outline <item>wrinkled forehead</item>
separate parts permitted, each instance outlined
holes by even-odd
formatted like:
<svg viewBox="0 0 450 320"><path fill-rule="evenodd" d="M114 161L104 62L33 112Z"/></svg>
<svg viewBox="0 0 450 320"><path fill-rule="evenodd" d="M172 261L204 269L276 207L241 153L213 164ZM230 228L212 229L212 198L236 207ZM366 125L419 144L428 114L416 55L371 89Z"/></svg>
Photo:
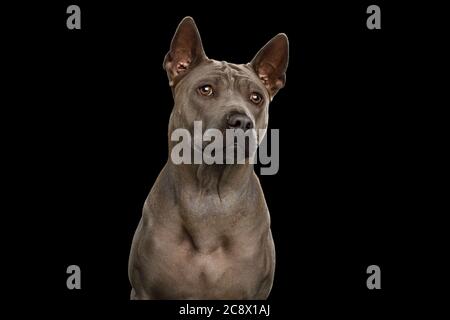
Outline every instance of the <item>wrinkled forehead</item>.
<svg viewBox="0 0 450 320"><path fill-rule="evenodd" d="M208 75L212 76L217 75L226 78L229 82L234 81L239 78L247 78L253 81L258 80L253 70L246 65L229 63L225 61L210 60L200 67L201 71L205 76Z"/></svg>
<svg viewBox="0 0 450 320"><path fill-rule="evenodd" d="M223 61L209 60L201 64L191 71L191 75L185 78L193 85L196 81L211 80L215 82L218 81L224 82L231 86L235 85L252 84L260 88L265 94L265 87L252 68L244 64L234 64Z"/></svg>

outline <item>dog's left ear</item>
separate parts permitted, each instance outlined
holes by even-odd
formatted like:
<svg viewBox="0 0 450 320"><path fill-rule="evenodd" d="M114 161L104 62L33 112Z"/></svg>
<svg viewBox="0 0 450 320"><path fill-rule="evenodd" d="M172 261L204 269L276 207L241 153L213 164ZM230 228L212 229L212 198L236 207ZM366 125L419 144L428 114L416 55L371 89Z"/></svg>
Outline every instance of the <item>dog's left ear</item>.
<svg viewBox="0 0 450 320"><path fill-rule="evenodd" d="M163 63L163 67L167 72L169 80L169 85L173 87L180 78L199 63L207 58L204 52L199 32L193 19L188 16L181 21L172 40L169 52L166 55Z"/></svg>
<svg viewBox="0 0 450 320"><path fill-rule="evenodd" d="M250 65L255 71L267 89L272 99L278 91L280 89L284 87L286 80L286 70L288 65L289 55L289 45L287 36L282 32L271 39L256 55L250 63Z"/></svg>

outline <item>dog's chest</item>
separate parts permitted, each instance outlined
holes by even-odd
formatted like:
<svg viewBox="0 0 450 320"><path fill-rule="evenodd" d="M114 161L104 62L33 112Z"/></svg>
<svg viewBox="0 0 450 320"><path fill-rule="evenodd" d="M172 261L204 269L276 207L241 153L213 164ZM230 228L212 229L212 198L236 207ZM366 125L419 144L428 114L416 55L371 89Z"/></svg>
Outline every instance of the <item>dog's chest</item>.
<svg viewBox="0 0 450 320"><path fill-rule="evenodd" d="M178 286L181 298L200 297L211 299L223 297L247 299L253 297L256 293L262 280L270 276L273 272L273 251L270 237L256 237L261 241L257 242L252 239L243 239L208 236L196 243L189 234L176 246L172 247L171 254L164 263L166 267L160 268L158 278L170 286ZM168 268L171 272L167 273Z"/></svg>

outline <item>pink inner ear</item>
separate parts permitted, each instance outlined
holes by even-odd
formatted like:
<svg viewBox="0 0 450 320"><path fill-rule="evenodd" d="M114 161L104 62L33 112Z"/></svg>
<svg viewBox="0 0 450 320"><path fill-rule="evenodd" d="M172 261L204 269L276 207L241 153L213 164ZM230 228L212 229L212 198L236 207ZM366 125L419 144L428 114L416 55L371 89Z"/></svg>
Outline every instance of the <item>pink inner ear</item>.
<svg viewBox="0 0 450 320"><path fill-rule="evenodd" d="M262 80L263 84L267 86L268 84L269 79L268 75L260 73L259 76L260 79Z"/></svg>
<svg viewBox="0 0 450 320"><path fill-rule="evenodd" d="M187 70L188 67L191 62L192 61L189 60L185 61L179 61L177 64L176 69L177 73L181 73Z"/></svg>
<svg viewBox="0 0 450 320"><path fill-rule="evenodd" d="M274 67L271 65L267 63L264 63L260 65L258 69L258 74L259 78L260 78L265 86L269 86L270 77L269 74L274 72Z"/></svg>
<svg viewBox="0 0 450 320"><path fill-rule="evenodd" d="M175 73L178 74L185 72L188 68L192 61L190 52L189 50L184 48L180 48L175 51L173 55L173 60L176 64L175 65Z"/></svg>

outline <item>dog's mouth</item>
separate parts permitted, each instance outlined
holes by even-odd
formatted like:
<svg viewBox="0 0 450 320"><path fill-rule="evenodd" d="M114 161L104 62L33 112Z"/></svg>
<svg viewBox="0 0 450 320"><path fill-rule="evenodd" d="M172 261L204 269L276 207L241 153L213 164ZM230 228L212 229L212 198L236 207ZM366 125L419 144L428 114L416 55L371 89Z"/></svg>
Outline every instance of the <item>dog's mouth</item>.
<svg viewBox="0 0 450 320"><path fill-rule="evenodd" d="M236 161L239 159L248 159L250 155L250 144L247 140L243 143L236 141L230 143L223 148L223 151L226 156L226 157L230 157L229 152L232 151L232 156L234 161Z"/></svg>
<svg viewBox="0 0 450 320"><path fill-rule="evenodd" d="M249 159L253 158L258 146L257 139L257 133L244 133L245 136L239 135L227 135L225 129L219 131L223 132L222 137L216 136L211 136L201 141L193 141L193 150L197 155L198 160L201 154L203 161L209 164L214 163L241 164Z"/></svg>
<svg viewBox="0 0 450 320"><path fill-rule="evenodd" d="M220 162L216 163L228 163L233 164L240 163L240 161L250 158L250 153L251 155L249 144L248 142L243 144L236 141L228 144L224 144L223 148L207 148L210 143L204 144L202 146L194 145L194 151L202 154L203 159L208 158L213 158Z"/></svg>

